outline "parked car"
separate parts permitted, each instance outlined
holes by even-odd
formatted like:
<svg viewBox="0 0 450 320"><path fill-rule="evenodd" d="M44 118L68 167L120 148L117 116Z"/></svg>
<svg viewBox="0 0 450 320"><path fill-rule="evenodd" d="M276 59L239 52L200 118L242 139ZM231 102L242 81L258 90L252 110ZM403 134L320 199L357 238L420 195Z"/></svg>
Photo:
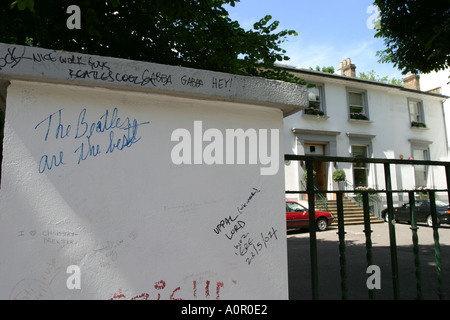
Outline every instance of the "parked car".
<svg viewBox="0 0 450 320"><path fill-rule="evenodd" d="M432 221L430 204L430 200L416 200L415 202L416 222L426 222L428 226L432 226ZM440 201L436 200L436 209L438 225L442 223L450 224L450 208L448 204ZM410 211L410 204L406 203L399 207L394 207L394 217L395 221L404 221L411 222ZM387 222L388 220L387 208L381 211L381 214L383 219Z"/></svg>
<svg viewBox="0 0 450 320"><path fill-rule="evenodd" d="M290 229L309 228L309 214L308 209L299 203L294 201L286 201L286 218L287 228ZM323 231L327 229L329 225L333 222L334 216L329 212L315 210L315 217L316 227L318 231Z"/></svg>

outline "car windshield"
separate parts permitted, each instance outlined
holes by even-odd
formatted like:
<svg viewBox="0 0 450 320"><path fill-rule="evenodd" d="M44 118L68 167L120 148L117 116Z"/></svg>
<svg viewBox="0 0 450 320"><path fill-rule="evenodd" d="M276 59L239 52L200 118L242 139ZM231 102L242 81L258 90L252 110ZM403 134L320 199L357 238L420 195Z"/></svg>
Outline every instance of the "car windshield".
<svg viewBox="0 0 450 320"><path fill-rule="evenodd" d="M441 207L448 206L448 204L444 202L437 200L435 202L436 206Z"/></svg>
<svg viewBox="0 0 450 320"><path fill-rule="evenodd" d="M289 202L288 201L287 206L290 212L294 212L305 211L306 209L297 203L293 202Z"/></svg>
<svg viewBox="0 0 450 320"><path fill-rule="evenodd" d="M430 207L430 202L427 200L418 200L416 201L415 202L415 207L419 207L423 205ZM436 200L435 199L435 203L437 207L447 207L448 205L448 204L442 201ZM402 207L409 208L410 204L409 203L404 203Z"/></svg>

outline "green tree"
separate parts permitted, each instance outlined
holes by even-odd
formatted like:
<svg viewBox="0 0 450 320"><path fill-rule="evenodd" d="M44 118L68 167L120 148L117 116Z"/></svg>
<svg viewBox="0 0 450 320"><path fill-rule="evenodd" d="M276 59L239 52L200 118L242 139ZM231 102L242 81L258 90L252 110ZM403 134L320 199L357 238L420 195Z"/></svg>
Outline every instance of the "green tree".
<svg viewBox="0 0 450 320"><path fill-rule="evenodd" d="M325 67L316 66L315 69L314 69L311 67L308 69L313 70L324 72L333 74L335 72L335 68L333 66Z"/></svg>
<svg viewBox="0 0 450 320"><path fill-rule="evenodd" d="M252 76L257 76L304 84L301 79L290 74L280 67L275 66L276 62L288 60L285 50L280 47L288 37L298 35L294 30L277 30L279 23L267 15L255 24L253 30L245 31L237 22L230 19L224 5L234 6L240 0L158 0L146 1L124 0L17 0L12 3L3 0L0 6L0 42L29 45L33 46L144 61ZM81 10L81 30L70 30L65 26L69 15L65 12L72 3L78 5Z"/></svg>
<svg viewBox="0 0 450 320"><path fill-rule="evenodd" d="M363 72L359 74L359 78L362 79L375 81L385 83L396 85L403 86L403 81L402 79L392 78L390 80L388 76L381 77L373 70L367 73Z"/></svg>
<svg viewBox="0 0 450 320"><path fill-rule="evenodd" d="M416 73L427 73L444 69L449 67L450 49L450 5L449 0L375 0L374 3L380 9L380 19L377 30L376 37L383 38L387 49L378 52L381 62L391 62L405 74L409 71Z"/></svg>

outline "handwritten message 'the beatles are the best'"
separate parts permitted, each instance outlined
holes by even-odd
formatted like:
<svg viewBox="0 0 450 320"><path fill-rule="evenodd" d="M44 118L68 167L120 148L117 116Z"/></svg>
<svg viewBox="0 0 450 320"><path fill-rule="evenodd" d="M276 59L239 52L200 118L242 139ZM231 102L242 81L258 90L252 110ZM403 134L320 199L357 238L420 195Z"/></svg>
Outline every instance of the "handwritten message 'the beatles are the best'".
<svg viewBox="0 0 450 320"><path fill-rule="evenodd" d="M142 137L139 131L141 126L150 124L149 120L145 122L140 122L127 116L120 116L118 108L108 109L99 117L91 116L87 108L83 108L79 113L75 120L71 123L66 120L64 109L61 109L47 116L36 124L34 128L39 138L44 142L53 142L58 141L75 143L72 152L67 152L66 149L52 152L41 156L38 169L41 174L47 171L54 170L59 167L71 164L79 164L86 160L95 158L104 155L109 155L115 152L119 152L131 148L141 141Z"/></svg>

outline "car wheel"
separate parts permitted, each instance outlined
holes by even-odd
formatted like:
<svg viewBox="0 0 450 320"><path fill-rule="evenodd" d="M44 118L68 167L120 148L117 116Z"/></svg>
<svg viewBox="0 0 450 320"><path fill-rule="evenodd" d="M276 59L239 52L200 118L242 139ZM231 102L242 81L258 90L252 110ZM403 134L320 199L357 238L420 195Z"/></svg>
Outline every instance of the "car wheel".
<svg viewBox="0 0 450 320"><path fill-rule="evenodd" d="M426 222L429 227L432 227L433 223L432 225L432 216L430 215L429 214L426 218Z"/></svg>
<svg viewBox="0 0 450 320"><path fill-rule="evenodd" d="M432 227L433 226L432 217L433 216L429 215L426 218L426 222L429 227ZM439 220L438 218L437 225L438 226L440 225Z"/></svg>
<svg viewBox="0 0 450 320"><path fill-rule="evenodd" d="M327 229L328 225L327 220L324 218L319 218L316 222L316 224L318 231L323 231Z"/></svg>

